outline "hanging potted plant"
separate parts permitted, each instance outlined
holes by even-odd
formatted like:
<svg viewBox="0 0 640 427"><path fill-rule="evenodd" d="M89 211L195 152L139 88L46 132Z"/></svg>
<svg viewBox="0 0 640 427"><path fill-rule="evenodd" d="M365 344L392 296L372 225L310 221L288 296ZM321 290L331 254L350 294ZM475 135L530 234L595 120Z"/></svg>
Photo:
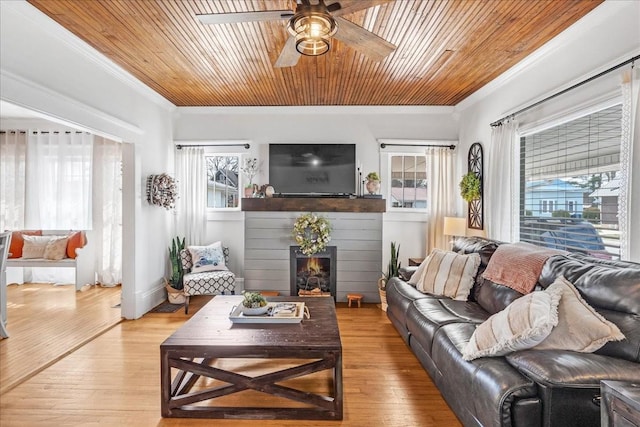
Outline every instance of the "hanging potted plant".
<svg viewBox="0 0 640 427"><path fill-rule="evenodd" d="M461 181L459 185L460 189L460 193L463 199L467 202L471 202L477 200L481 197L481 184L480 179L475 172L469 172L463 176Z"/></svg>
<svg viewBox="0 0 640 427"><path fill-rule="evenodd" d="M185 303L186 297L182 291L183 287L183 277L184 273L182 267L180 252L185 248L185 238L180 239L178 236L172 241L172 245L169 248L169 254L171 265L171 276L168 282L165 278L165 287L167 291L169 303L176 304L180 304Z"/></svg>
<svg viewBox="0 0 640 427"><path fill-rule="evenodd" d="M389 280L393 277L398 277L401 264L399 260L399 251L400 245L396 245L395 241L390 243L390 259L387 267L387 271L382 273L382 277L378 281L378 287L381 303L381 309L386 312L387 308L386 291L386 286Z"/></svg>

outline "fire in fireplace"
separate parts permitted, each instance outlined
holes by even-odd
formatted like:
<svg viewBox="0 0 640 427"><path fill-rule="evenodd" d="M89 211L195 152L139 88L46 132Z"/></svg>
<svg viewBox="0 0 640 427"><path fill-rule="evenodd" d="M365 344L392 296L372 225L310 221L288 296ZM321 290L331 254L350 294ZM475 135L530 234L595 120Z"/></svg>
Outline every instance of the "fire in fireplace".
<svg viewBox="0 0 640 427"><path fill-rule="evenodd" d="M308 256L302 253L299 246L290 246L290 273L291 277L290 286L291 295L300 296L332 296L335 300L336 294L336 246L328 246L325 251Z"/></svg>

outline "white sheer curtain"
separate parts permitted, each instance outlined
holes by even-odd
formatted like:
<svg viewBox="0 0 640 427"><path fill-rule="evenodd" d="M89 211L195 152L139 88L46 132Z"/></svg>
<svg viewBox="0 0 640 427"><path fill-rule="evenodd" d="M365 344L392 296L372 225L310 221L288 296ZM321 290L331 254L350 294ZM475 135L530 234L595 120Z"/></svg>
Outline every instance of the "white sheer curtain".
<svg viewBox="0 0 640 427"><path fill-rule="evenodd" d="M91 200L93 135L82 132L42 132L30 131L28 135L26 163L26 227L31 228L58 230L72 229L77 230L86 230L92 228L92 205Z"/></svg>
<svg viewBox="0 0 640 427"><path fill-rule="evenodd" d="M3 131L0 135L0 232L4 230L15 230L24 228L25 214L25 161L27 142L27 134L23 131Z"/></svg>
<svg viewBox="0 0 640 427"><path fill-rule="evenodd" d="M206 202L207 194L204 149L197 147L184 147L176 152L176 176L178 184L177 220L176 231L178 236L185 237L187 245L200 245L205 241L206 213Z"/></svg>
<svg viewBox="0 0 640 427"><path fill-rule="evenodd" d="M96 136L94 142L93 197L94 211L92 236L94 240L95 258L95 270L97 274L97 281L103 286L114 286L121 283L122 277L122 144L108 139Z"/></svg>
<svg viewBox="0 0 640 427"><path fill-rule="evenodd" d="M519 188L519 178L517 174L519 166L516 162L516 156L519 152L517 142L517 122L513 120L505 120L501 126L492 127L491 143L487 155L486 179L484 183L485 197L485 216L488 237L494 239L508 242L513 241L516 234Z"/></svg>
<svg viewBox="0 0 640 427"><path fill-rule="evenodd" d="M621 259L626 260L632 259L631 252L632 231L637 221L632 222L630 212L638 212L638 205L633 206L633 202L630 191L634 180L632 166L634 157L638 157L639 153L634 153L634 145L636 150L640 149L640 126L638 122L640 118L640 69L633 68L623 74L622 93L622 114L621 123L622 127L621 144L621 154L620 189L618 205L618 219L620 230L620 253ZM635 182L639 182L636 176Z"/></svg>
<svg viewBox="0 0 640 427"><path fill-rule="evenodd" d="M447 148L430 148L426 150L428 220L427 249L427 253L430 253L432 249L436 248L443 249L449 249L450 245L447 239L443 233L444 217L455 215L455 198L458 194L455 181L454 170L454 151Z"/></svg>

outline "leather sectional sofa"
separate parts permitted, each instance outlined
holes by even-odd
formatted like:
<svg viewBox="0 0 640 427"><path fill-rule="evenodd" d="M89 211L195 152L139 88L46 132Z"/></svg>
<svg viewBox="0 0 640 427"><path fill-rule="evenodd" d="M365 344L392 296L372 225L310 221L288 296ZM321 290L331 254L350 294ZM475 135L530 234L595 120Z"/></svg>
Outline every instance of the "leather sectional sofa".
<svg viewBox="0 0 640 427"><path fill-rule="evenodd" d="M463 360L462 351L478 325L523 295L513 289L482 278L483 272L500 242L466 236L455 241L453 250L462 253L480 253L481 263L468 301L460 301L422 293L406 281L417 267L402 268L401 278L392 278L387 285L388 317L426 370L459 420L466 426L600 426L600 381L605 379L640 382L640 264L606 260L578 254L554 255L547 259L538 280L537 289L547 288L560 274L574 284L586 302L605 318L616 325L625 336L625 340L609 342L592 354L561 350L521 350L497 357L483 357L468 361Z"/></svg>

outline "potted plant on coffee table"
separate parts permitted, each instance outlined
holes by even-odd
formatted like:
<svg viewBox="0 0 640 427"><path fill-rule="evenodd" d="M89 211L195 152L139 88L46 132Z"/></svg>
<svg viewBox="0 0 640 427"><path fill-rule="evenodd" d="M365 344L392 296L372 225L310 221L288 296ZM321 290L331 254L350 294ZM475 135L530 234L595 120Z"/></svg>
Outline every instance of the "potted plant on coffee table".
<svg viewBox="0 0 640 427"><path fill-rule="evenodd" d="M401 262L399 260L399 251L400 245L395 242L390 242L390 259L387 267L387 271L383 272L383 276L378 280L378 287L381 303L381 309L386 312L387 308L386 291L386 286L389 280L393 277L397 277L399 274L399 270L401 266Z"/></svg>

